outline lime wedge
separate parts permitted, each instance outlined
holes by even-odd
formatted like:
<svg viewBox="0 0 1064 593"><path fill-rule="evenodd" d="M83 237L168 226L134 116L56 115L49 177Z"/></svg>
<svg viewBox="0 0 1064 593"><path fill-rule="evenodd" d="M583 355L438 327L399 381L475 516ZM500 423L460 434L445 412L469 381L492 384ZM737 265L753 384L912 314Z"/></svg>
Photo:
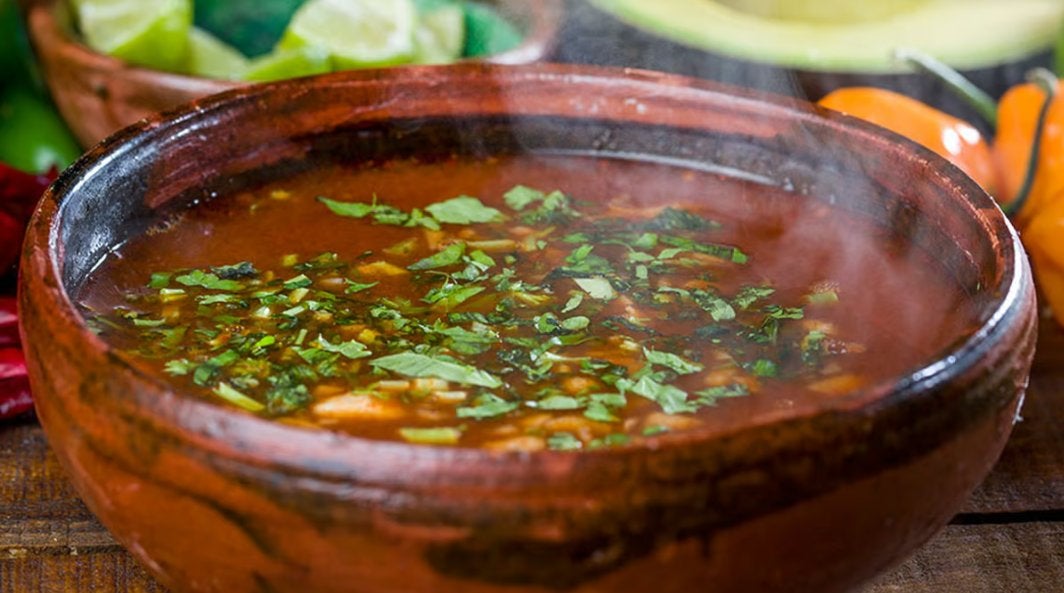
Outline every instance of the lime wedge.
<svg viewBox="0 0 1064 593"><path fill-rule="evenodd" d="M454 4L445 4L433 10L420 13L414 36L415 44L414 62L422 64L443 64L452 62L461 57L465 41L465 13L461 6Z"/></svg>
<svg viewBox="0 0 1064 593"><path fill-rule="evenodd" d="M279 44L283 50L304 47L319 47L329 55L335 70L409 63L414 53L414 30L418 19L412 0L308 0L295 14Z"/></svg>
<svg viewBox="0 0 1064 593"><path fill-rule="evenodd" d="M194 0L194 24L208 31L223 41L229 44L248 57L257 57L269 53L280 39L284 31L296 10L303 4L303 0Z"/></svg>
<svg viewBox="0 0 1064 593"><path fill-rule="evenodd" d="M87 44L96 50L138 65L173 71L180 70L186 61L192 17L191 0L154 0L150 2L139 0L78 0L74 5L80 30Z"/></svg>
<svg viewBox="0 0 1064 593"><path fill-rule="evenodd" d="M271 53L252 60L243 75L244 80L254 82L263 82L325 73L331 71L331 64L328 53L314 46L308 46L290 49L278 49Z"/></svg>
<svg viewBox="0 0 1064 593"><path fill-rule="evenodd" d="M466 7L466 39L463 54L468 57L482 57L502 53L519 46L523 39L523 35L518 29L490 6L477 2L467 2Z"/></svg>
<svg viewBox="0 0 1064 593"><path fill-rule="evenodd" d="M203 29L194 26L190 31L189 46L185 71L193 75L226 80L237 80L243 77L249 65L248 60L238 51Z"/></svg>

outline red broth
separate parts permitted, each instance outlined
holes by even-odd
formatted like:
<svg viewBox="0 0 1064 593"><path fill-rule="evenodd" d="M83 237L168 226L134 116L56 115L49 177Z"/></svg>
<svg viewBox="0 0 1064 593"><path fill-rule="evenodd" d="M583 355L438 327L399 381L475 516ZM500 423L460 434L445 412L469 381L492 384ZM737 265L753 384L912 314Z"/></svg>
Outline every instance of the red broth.
<svg viewBox="0 0 1064 593"><path fill-rule="evenodd" d="M327 165L198 205L124 245L100 264L78 297L92 328L142 366L195 396L284 422L379 439L516 450L574 450L620 445L701 427L720 428L795 413L919 368L975 322L958 289L923 252L894 243L878 226L811 199L752 183L660 163L571 156L523 156L486 159L400 160L356 166Z"/></svg>

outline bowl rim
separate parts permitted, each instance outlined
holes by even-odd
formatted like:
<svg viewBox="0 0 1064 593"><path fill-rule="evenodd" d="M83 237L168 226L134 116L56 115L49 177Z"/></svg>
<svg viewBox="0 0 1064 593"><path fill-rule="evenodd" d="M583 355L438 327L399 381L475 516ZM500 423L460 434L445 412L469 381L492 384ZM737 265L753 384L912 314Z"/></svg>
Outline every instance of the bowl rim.
<svg viewBox="0 0 1064 593"><path fill-rule="evenodd" d="M32 245L47 245L46 269L32 272L44 276L53 313L78 340L168 397L161 401L134 396L139 407L163 430L177 430L190 435L196 446L252 466L282 466L296 474L339 480L348 479L357 463L338 461L368 456L382 460L359 467L359 479L417 484L419 470L487 462L503 470L510 465L501 462L521 459L541 469L578 456L617 457L668 450L714 440L767 425L801 421L824 414L861 416L887 407L898 406L969 373L1022 318L1034 292L1031 271L1015 230L990 196L964 174L931 151L904 139L894 143L893 149L936 166L936 173L973 203L971 210L988 214L979 226L990 235L1000 266L999 286L982 288L997 295L991 307L975 316L983 321L976 330L957 336L941 354L929 356L930 361L909 373L887 379L834 400L807 415L788 416L760 424L742 423L727 431L707 434L692 430L652 437L643 444L571 452L547 450L530 452L494 451L482 448L423 445L401 441L377 440L321 429L287 425L184 394L163 377L140 369L89 329L62 282L60 229L64 225L63 208L70 194L108 164L171 130L223 108L265 94L297 90L305 94L307 86L415 84L460 84L468 77L490 76L502 81L532 83L546 78L586 85L601 83L630 90L668 90L680 100L687 97L709 97L792 116L808 123L823 118L862 138L897 140L901 138L866 122L798 100L670 74L639 70L553 64L539 64L517 67L470 63L450 66L419 66L328 74L308 79L283 81L234 89L193 102L122 129L89 150L46 191L29 226L21 269L34 270ZM407 467L409 472L384 472L387 467ZM371 465L382 473L374 475L363 471ZM24 283L20 281L20 299L27 298ZM269 450L269 457L255 453Z"/></svg>
<svg viewBox="0 0 1064 593"><path fill-rule="evenodd" d="M139 77L147 77L169 86L194 89L201 87L204 93L215 93L241 86L256 84L252 81L220 79L156 69L129 63L118 58L96 51L78 38L71 35L60 22L57 12L61 0L25 0L26 4L24 17L28 24L27 32L34 45L45 44L61 49L65 58L79 64L90 64L96 69L107 72L125 71ZM541 61L551 54L558 41L565 13L564 0L538 0L520 4L533 7L530 12L532 18L524 39L519 45L504 52L476 58L464 58L454 63L487 63L505 65L516 65ZM366 68L362 70L374 70L417 66L405 65L382 68ZM493 0L499 2L514 0Z"/></svg>

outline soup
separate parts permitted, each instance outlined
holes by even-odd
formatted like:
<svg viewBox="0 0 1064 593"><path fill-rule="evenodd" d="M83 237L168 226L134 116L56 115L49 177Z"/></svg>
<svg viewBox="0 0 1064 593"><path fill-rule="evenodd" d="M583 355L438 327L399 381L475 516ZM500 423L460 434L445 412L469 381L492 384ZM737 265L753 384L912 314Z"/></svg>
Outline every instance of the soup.
<svg viewBox="0 0 1064 593"><path fill-rule="evenodd" d="M105 257L79 293L79 303L93 330L139 365L192 395L278 421L379 439L507 450L577 450L624 445L675 433L769 420L898 376L927 362L975 319L941 269L919 251L906 249L877 226L820 202L754 183L668 164L628 159L538 155L427 160L400 159L355 165L331 163L229 194L173 215Z"/></svg>

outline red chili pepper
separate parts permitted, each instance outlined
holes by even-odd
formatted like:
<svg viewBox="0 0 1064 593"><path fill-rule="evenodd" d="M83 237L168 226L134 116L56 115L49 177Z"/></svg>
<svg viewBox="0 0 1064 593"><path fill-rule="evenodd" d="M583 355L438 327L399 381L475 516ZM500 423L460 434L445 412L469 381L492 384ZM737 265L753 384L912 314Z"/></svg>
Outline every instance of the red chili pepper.
<svg viewBox="0 0 1064 593"><path fill-rule="evenodd" d="M10 418L24 413L30 410L33 406L25 361L22 351L17 348L0 348L0 419Z"/></svg>
<svg viewBox="0 0 1064 593"><path fill-rule="evenodd" d="M47 187L57 177L57 172L54 168L43 175L33 175L7 165L0 162L0 275L4 274L17 260L21 247L25 227L39 199Z"/></svg>
<svg viewBox="0 0 1064 593"><path fill-rule="evenodd" d="M16 303L16 298L9 296L0 296L0 348L18 347L20 343L20 339L18 331L18 321Z"/></svg>

